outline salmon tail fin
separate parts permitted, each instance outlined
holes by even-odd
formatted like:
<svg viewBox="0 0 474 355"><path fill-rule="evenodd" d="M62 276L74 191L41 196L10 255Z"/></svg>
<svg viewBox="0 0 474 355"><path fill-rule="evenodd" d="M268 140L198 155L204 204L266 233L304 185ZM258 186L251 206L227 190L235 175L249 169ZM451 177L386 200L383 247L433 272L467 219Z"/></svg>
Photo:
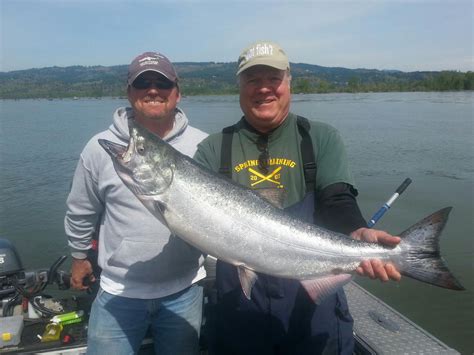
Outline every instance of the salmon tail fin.
<svg viewBox="0 0 474 355"><path fill-rule="evenodd" d="M399 235L402 239L400 246L402 250L403 259L400 271L405 276L427 283L437 286L454 290L465 290L449 270L446 264L440 254L439 243L440 236L445 226L452 207L447 207L436 212L420 221Z"/></svg>

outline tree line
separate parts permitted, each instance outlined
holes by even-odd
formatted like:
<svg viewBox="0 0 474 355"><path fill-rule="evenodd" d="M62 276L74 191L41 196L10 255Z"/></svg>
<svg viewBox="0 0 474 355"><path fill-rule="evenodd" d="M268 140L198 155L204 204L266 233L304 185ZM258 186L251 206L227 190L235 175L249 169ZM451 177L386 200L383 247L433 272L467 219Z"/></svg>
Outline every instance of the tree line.
<svg viewBox="0 0 474 355"><path fill-rule="evenodd" d="M338 85L325 80L313 77L298 77L293 80L292 89L294 93L320 93L343 92L347 93L368 92L404 92L427 91L455 91L474 90L474 72L470 72L464 73L452 71L445 71L430 75L422 79L403 80L390 78L386 78L378 81L363 81L360 77L356 76L351 77L346 85Z"/></svg>
<svg viewBox="0 0 474 355"><path fill-rule="evenodd" d="M370 92L413 91L451 91L474 90L474 73L453 71L425 72L409 72L360 69L332 68L300 63L291 63L293 93ZM63 68L55 67L7 72L0 72L0 99L49 98L98 97L126 97L126 85L127 65L107 67L101 66L86 67L76 66ZM179 85L183 95L218 95L239 93L235 75L236 63L217 63L213 62L195 63L175 63L180 79Z"/></svg>

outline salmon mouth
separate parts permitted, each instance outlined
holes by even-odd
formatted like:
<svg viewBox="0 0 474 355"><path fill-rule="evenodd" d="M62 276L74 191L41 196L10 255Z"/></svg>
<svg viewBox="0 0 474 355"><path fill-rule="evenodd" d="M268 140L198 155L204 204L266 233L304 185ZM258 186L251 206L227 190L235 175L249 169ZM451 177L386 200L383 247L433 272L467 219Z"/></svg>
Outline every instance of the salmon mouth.
<svg viewBox="0 0 474 355"><path fill-rule="evenodd" d="M127 151L127 146L119 144L103 139L99 139L98 141L99 143L111 157L118 159L122 159Z"/></svg>

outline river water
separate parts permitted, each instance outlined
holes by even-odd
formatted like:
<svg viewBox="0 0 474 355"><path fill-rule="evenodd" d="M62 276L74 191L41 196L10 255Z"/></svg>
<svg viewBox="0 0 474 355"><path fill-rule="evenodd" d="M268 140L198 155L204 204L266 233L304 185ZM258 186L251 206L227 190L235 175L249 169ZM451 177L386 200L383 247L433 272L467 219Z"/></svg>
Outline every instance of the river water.
<svg viewBox="0 0 474 355"><path fill-rule="evenodd" d="M414 181L376 226L396 234L427 215L445 206L454 206L441 243L441 251L450 268L468 291L458 292L438 288L405 278L399 283L384 284L360 278L356 280L394 308L450 346L465 354L474 353L474 190L474 165L473 92L442 93L390 93L293 95L292 111L301 115L329 123L339 129L345 141L359 192L359 202L366 219L372 215L407 176ZM0 236L10 239L16 245L26 269L49 267L53 260L67 252L63 228L65 203L71 179L81 150L91 135L110 126L113 109L127 104L126 100L109 98L105 99L0 101ZM190 117L191 124L211 134L238 120L241 115L237 96L183 97L180 105Z"/></svg>

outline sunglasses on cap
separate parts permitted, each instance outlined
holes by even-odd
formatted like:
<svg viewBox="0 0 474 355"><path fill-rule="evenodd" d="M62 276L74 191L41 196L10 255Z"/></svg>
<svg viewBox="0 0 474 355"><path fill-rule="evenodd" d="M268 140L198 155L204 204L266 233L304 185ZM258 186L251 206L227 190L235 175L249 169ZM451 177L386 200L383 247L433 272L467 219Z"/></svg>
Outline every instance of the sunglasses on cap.
<svg viewBox="0 0 474 355"><path fill-rule="evenodd" d="M172 89L175 85L175 83L171 81L167 80L152 80L146 79L142 77L139 77L133 81L132 86L136 89L142 90L151 88L153 85L157 88L159 89L166 90Z"/></svg>

